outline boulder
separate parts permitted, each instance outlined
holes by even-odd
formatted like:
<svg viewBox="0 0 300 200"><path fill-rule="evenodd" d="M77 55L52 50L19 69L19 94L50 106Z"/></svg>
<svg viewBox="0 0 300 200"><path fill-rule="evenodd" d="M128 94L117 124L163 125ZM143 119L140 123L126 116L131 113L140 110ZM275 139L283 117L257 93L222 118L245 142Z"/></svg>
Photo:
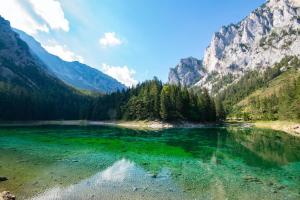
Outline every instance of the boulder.
<svg viewBox="0 0 300 200"><path fill-rule="evenodd" d="M3 191L5 192L0 193L0 200L16 200L16 197L8 191Z"/></svg>

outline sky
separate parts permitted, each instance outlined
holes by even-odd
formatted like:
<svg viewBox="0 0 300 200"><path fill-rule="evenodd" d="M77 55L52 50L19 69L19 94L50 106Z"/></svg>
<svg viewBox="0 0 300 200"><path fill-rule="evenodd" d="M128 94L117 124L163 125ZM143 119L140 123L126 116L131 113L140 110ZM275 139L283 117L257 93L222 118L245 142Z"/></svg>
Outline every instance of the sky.
<svg viewBox="0 0 300 200"><path fill-rule="evenodd" d="M41 43L43 47L51 53L59 56L63 59L69 61L77 60L97 69L115 78L126 85L131 86L137 83L156 76L163 81L167 82L169 69L176 66L180 59L192 56L202 60L206 48L209 44L214 32L218 31L222 26L238 22L247 16L253 10L265 2L265 0L138 0L0 0L0 15L10 21L12 26L22 30L31 35Z"/></svg>

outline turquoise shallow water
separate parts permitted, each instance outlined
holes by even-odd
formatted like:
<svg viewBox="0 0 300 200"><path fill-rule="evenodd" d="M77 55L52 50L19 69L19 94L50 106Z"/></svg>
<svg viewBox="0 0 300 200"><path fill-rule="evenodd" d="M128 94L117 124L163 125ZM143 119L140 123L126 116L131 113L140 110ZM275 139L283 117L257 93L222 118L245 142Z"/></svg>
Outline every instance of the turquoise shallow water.
<svg viewBox="0 0 300 200"><path fill-rule="evenodd" d="M62 199L188 199L300 199L300 140L283 133L274 131L234 126L194 129L173 129L158 131L143 131L101 126L37 126L33 127L0 127L0 176L6 176L10 180L0 182L0 191L8 190L17 195L18 199Z"/></svg>

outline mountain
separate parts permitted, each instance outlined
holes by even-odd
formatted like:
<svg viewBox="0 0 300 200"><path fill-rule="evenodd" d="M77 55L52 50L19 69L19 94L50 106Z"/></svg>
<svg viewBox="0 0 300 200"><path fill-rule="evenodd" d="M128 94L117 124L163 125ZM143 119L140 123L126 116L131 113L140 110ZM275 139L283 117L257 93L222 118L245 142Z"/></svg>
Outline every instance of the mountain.
<svg viewBox="0 0 300 200"><path fill-rule="evenodd" d="M89 66L76 61L74 62L68 62L63 60L56 56L49 53L43 48L39 42L38 42L32 37L28 35L22 31L14 29L20 36L20 38L28 44L32 52L42 61L46 64L48 70L49 70L53 73L60 79L66 83L72 86L80 89L87 90L96 91L104 93L109 93L127 88L122 84L116 80L100 71Z"/></svg>
<svg viewBox="0 0 300 200"><path fill-rule="evenodd" d="M202 61L192 57L188 57L190 58L181 59L179 64L174 68L171 68L170 71L168 81L171 84L181 85L188 86L195 84L204 76L206 72L203 66Z"/></svg>
<svg viewBox="0 0 300 200"><path fill-rule="evenodd" d="M224 88L228 85L242 77L246 72L254 70L263 71L268 67L272 66L276 63L281 61L284 57L293 55L300 56L300 6L298 0L270 0L254 11L247 17L237 24L233 24L222 27L220 31L214 34L211 42L204 54L203 64L206 74L197 75L197 73L194 74L188 73L194 69L185 70L186 73L180 74L178 82L192 83L188 86L204 86L211 90L217 85L219 90ZM189 79L195 80L199 79L198 83L188 82ZM171 70L169 75L173 75L173 70Z"/></svg>
<svg viewBox="0 0 300 200"><path fill-rule="evenodd" d="M47 71L45 65L31 53L30 49L26 43L20 39L19 35L12 30L8 21L0 17L0 100L0 120L22 120L45 119L70 119L79 118L81 108L88 104L89 99L82 95L78 91L67 85Z"/></svg>

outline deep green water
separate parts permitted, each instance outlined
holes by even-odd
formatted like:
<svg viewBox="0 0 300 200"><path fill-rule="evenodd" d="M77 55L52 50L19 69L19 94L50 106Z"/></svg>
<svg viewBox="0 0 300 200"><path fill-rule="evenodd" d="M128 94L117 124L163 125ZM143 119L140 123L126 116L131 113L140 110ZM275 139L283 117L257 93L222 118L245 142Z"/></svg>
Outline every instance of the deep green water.
<svg viewBox="0 0 300 200"><path fill-rule="evenodd" d="M68 199L147 199L252 199L300 199L300 140L283 133L270 130L236 127L223 127L192 129L172 129L160 131L140 131L100 126L38 126L34 127L0 127L0 176L6 176L9 180L0 183L0 191L8 190L15 194L20 199L59 199L63 200Z"/></svg>

